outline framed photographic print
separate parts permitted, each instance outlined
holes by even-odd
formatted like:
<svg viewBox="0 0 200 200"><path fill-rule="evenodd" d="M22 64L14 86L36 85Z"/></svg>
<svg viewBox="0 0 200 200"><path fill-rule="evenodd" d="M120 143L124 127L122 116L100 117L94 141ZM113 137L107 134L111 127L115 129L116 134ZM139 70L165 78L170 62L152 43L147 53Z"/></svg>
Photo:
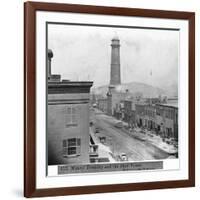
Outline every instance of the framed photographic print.
<svg viewBox="0 0 200 200"><path fill-rule="evenodd" d="M189 12L152 10L128 8L33 2L26 2L24 9L25 13L24 24L24 107L25 111L24 136L24 197L33 197L80 194L170 188L194 186L195 182L195 21L195 13Z"/></svg>

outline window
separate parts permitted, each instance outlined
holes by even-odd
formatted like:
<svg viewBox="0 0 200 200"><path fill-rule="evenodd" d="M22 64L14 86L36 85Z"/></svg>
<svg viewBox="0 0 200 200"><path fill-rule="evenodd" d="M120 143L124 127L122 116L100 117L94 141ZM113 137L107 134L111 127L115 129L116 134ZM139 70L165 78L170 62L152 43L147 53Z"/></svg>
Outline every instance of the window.
<svg viewBox="0 0 200 200"><path fill-rule="evenodd" d="M156 109L156 114L160 116L161 115L160 108L158 106Z"/></svg>
<svg viewBox="0 0 200 200"><path fill-rule="evenodd" d="M69 127L73 127L78 125L78 108L72 105L70 106L68 106L66 112L66 126Z"/></svg>
<svg viewBox="0 0 200 200"><path fill-rule="evenodd" d="M165 117L168 118L170 118L170 110L168 109L166 109L165 113Z"/></svg>
<svg viewBox="0 0 200 200"><path fill-rule="evenodd" d="M80 153L81 139L79 138L69 138L71 139L63 140L63 155L66 156L75 156L80 155Z"/></svg>
<svg viewBox="0 0 200 200"><path fill-rule="evenodd" d="M176 112L175 117L175 123L178 124L178 114Z"/></svg>

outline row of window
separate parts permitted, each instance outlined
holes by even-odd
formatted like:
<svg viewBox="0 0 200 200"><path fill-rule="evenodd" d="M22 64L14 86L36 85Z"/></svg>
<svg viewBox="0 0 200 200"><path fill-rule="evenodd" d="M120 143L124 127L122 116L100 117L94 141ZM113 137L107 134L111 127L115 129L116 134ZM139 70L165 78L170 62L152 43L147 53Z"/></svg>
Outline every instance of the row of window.
<svg viewBox="0 0 200 200"><path fill-rule="evenodd" d="M174 115L175 113L175 111L174 110L169 108L170 109L165 109L165 110L157 108L156 110L156 114L160 116L164 116L164 117L174 120L174 116L175 118L176 121L177 119L176 120L177 115L178 114Z"/></svg>
<svg viewBox="0 0 200 200"><path fill-rule="evenodd" d="M146 110L144 111L145 115L147 115L153 117L155 117L156 113L155 111L151 110Z"/></svg>
<svg viewBox="0 0 200 200"><path fill-rule="evenodd" d="M63 140L63 156L76 156L80 155L81 145L81 139L79 138L71 138Z"/></svg>

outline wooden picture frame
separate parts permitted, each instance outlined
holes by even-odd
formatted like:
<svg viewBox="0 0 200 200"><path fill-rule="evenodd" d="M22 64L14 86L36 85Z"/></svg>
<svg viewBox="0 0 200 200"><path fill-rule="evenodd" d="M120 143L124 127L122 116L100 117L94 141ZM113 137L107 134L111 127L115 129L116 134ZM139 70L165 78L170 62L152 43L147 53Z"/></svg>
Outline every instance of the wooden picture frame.
<svg viewBox="0 0 200 200"><path fill-rule="evenodd" d="M187 187L191 187L195 185L195 14L191 12L170 11L127 8L81 5L70 4L48 3L36 2L25 2L24 7L24 197L35 197L82 194L97 193L116 192L140 190ZM189 39L188 49L189 55L188 68L189 72L188 83L189 83L188 87L189 93L188 98L188 105L189 109L188 114L188 146L189 144L188 151L188 179L182 180L171 180L150 182L106 184L100 185L91 185L66 187L42 188L38 189L36 185L36 139L36 30L36 11L45 11L50 12L90 14L112 16L121 16L136 17L160 19L175 19L188 21L189 25L188 31Z"/></svg>

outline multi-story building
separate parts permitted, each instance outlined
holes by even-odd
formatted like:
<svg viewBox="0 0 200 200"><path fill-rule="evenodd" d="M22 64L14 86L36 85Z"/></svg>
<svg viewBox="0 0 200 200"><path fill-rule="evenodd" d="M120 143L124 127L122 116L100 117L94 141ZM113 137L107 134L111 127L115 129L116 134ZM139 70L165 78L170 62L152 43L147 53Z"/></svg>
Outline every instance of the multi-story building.
<svg viewBox="0 0 200 200"><path fill-rule="evenodd" d="M144 110L144 117L145 127L151 130L155 130L156 128L156 109L155 105L151 104L147 104L149 105L145 105Z"/></svg>
<svg viewBox="0 0 200 200"><path fill-rule="evenodd" d="M131 116L132 105L132 101L130 100L124 100L123 102L122 100L123 106L124 117L123 120L128 123L129 123Z"/></svg>
<svg viewBox="0 0 200 200"><path fill-rule="evenodd" d="M48 82L48 111L47 109L48 116L48 128L47 132L48 138L48 161L49 165L58 164L78 163L89 162L89 141L90 143L89 134L89 92L93 82L72 82L70 81L66 82L60 81L62 82Z"/></svg>
<svg viewBox="0 0 200 200"><path fill-rule="evenodd" d="M159 98L145 98L144 101L148 104L152 105L153 104L154 105L158 103L161 103L162 100Z"/></svg>
<svg viewBox="0 0 200 200"><path fill-rule="evenodd" d="M131 128L133 128L135 125L136 121L136 117L135 104L136 103L134 99L129 99L131 100L124 100L123 103L124 106L122 107L124 107L123 112L124 112L124 116L123 120L129 124L127 125Z"/></svg>
<svg viewBox="0 0 200 200"><path fill-rule="evenodd" d="M163 137L172 138L178 139L178 101L174 99L172 99L167 100L167 103L159 103L155 104L139 103L135 105L136 113L136 121L138 126L141 127L148 128L149 130L153 130L155 131Z"/></svg>
<svg viewBox="0 0 200 200"><path fill-rule="evenodd" d="M107 93L108 105L107 110L108 108L108 115L114 116L115 114L115 113L119 112L120 106L124 106L119 104L121 104L122 100L123 101L131 94L127 91L119 91L114 88L116 87L111 87L110 85L109 89L109 92Z"/></svg>
<svg viewBox="0 0 200 200"><path fill-rule="evenodd" d="M123 103L119 102L120 103L116 103L114 108L113 115L116 119L122 120L123 118Z"/></svg>
<svg viewBox="0 0 200 200"><path fill-rule="evenodd" d="M48 154L48 164L51 165L63 164L78 163L90 163L90 145L89 122L89 111L90 89L93 83L91 82L76 82L61 80L60 75L52 75L50 72L48 75L48 102L47 115L48 119L47 126Z"/></svg>
<svg viewBox="0 0 200 200"><path fill-rule="evenodd" d="M136 120L137 126L141 127L145 126L145 118L144 120L145 112L145 108L146 104L144 103L139 103L135 104L135 110L136 110L135 112L136 116Z"/></svg>
<svg viewBox="0 0 200 200"><path fill-rule="evenodd" d="M103 97L98 99L97 100L97 105L98 109L107 114L108 110L108 102L107 98Z"/></svg>
<svg viewBox="0 0 200 200"><path fill-rule="evenodd" d="M175 103L157 104L156 107L156 116L157 130L165 137L171 137L177 139L178 139L178 104L174 102Z"/></svg>
<svg viewBox="0 0 200 200"><path fill-rule="evenodd" d="M136 111L136 118L137 124L139 127L143 127L147 128L151 130L154 130L156 127L156 109L155 105L151 104L141 103L139 103L135 105Z"/></svg>

